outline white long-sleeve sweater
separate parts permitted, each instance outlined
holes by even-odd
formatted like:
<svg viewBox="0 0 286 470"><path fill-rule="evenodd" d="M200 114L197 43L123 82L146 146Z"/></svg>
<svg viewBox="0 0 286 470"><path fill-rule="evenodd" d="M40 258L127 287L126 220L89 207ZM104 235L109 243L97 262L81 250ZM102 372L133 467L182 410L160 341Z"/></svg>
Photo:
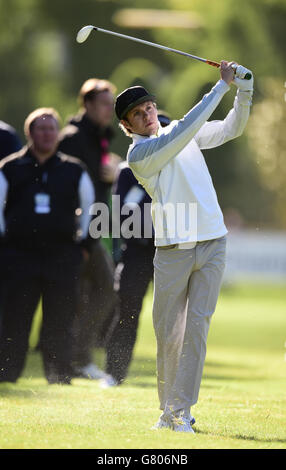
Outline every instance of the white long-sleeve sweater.
<svg viewBox="0 0 286 470"><path fill-rule="evenodd" d="M213 148L241 135L248 119L252 93L238 90L233 107L224 120L220 121L207 121L221 100L223 96L230 88L224 80L219 80L209 93L179 121L172 121L170 125L164 128L159 127L158 133L149 137L133 134L133 142L128 149L127 158L128 163L135 176L152 198L152 217L155 230L155 246L162 246L179 243L210 240L221 237L227 233L222 214L212 180L202 153L200 149Z"/></svg>

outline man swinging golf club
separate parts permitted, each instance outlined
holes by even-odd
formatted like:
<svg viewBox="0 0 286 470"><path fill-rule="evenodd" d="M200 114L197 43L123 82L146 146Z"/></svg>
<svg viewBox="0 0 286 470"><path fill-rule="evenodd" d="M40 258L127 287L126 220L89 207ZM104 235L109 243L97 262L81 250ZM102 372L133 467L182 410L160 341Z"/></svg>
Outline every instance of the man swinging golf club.
<svg viewBox="0 0 286 470"><path fill-rule="evenodd" d="M180 120L173 122L163 129L158 122L155 97L139 86L126 89L116 99L115 109L122 128L133 140L127 152L128 163L135 176L152 198L152 215L155 232L153 321L157 342L158 393L162 414L154 428L169 428L177 431L193 433L191 407L197 402L205 358L207 338L211 317L215 310L225 264L226 235L227 231L210 175L201 150L216 147L241 135L248 119L253 91L253 75L250 80L241 79L251 72L239 65L234 76L234 62L222 61L220 67L221 78L207 95ZM233 82L238 88L233 107L223 121L207 121L229 88ZM189 227L182 231L182 218Z"/></svg>

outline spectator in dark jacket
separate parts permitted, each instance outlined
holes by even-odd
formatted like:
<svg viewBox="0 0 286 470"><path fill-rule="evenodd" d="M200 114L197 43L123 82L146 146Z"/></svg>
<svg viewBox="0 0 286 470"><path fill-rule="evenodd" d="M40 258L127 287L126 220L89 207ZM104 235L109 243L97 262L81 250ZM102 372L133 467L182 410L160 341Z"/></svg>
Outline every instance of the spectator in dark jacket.
<svg viewBox="0 0 286 470"><path fill-rule="evenodd" d="M25 130L28 141L28 145L18 152L4 159L0 164L0 267L3 277L3 306L0 336L0 382L15 382L21 375L25 362L31 325L36 308L41 297L43 314L41 348L45 375L49 383L69 384L72 376L72 329L78 297L79 280L82 257L82 246L88 243L89 207L94 201L94 190L90 177L80 161L57 152L59 125L58 115L53 108L39 108L29 115L25 122Z"/></svg>
<svg viewBox="0 0 286 470"><path fill-rule="evenodd" d="M108 81L94 78L88 80L82 85L79 95L81 109L78 115L72 118L61 133L59 147L61 151L81 159L86 165L94 185L96 202L104 203L108 205L112 186L120 158L116 155L109 152L109 147L113 134L111 126L114 110L114 99L115 87ZM90 244L90 251L86 252L85 265L82 277L82 299L80 304L75 328L78 346L75 358L76 367L75 374L81 377L96 379L103 377L102 371L95 364L93 358L93 346L104 347L109 326L112 322L117 300L117 296L113 288L113 281L114 267L112 259L106 248L99 239Z"/></svg>
<svg viewBox="0 0 286 470"><path fill-rule="evenodd" d="M17 133L15 129L10 125L2 121L0 121L0 160L9 155L21 149L22 148L22 144L20 138Z"/></svg>

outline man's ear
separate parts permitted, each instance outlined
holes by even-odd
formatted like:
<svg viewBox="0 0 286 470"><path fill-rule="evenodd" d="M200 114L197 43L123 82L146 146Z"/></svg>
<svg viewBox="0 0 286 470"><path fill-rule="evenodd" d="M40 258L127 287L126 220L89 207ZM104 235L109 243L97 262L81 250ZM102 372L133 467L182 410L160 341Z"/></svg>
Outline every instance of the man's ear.
<svg viewBox="0 0 286 470"><path fill-rule="evenodd" d="M128 127L130 127L130 123L127 121L129 120L123 119L120 120L121 125L123 125L128 132L132 133L132 130Z"/></svg>

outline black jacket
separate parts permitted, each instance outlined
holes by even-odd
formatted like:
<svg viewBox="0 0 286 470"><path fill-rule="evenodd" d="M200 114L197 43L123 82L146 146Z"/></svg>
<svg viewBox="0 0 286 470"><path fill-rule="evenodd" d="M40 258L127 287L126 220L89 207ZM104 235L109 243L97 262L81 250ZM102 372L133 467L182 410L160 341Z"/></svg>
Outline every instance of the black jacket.
<svg viewBox="0 0 286 470"><path fill-rule="evenodd" d="M120 197L120 226L122 227L123 222L132 215L133 210L132 207L132 203L136 203L140 209L140 227L135 228L132 224L133 232L141 236L135 239L133 236L125 241L129 242L134 240L143 244L149 243L153 244L153 228L151 216L151 199L145 190L137 180L128 166L127 162L123 162L119 165L119 169L116 181L113 187L113 194ZM126 215L122 214L122 209L124 205L126 208ZM124 238L124 234L122 233L122 237ZM144 236L148 233L148 237Z"/></svg>
<svg viewBox="0 0 286 470"><path fill-rule="evenodd" d="M26 147L17 153L2 160L0 164L2 187L6 186L6 203L4 211L5 230L4 237L4 242L18 245L31 246L54 243L75 242L79 223L76 211L80 206L79 195L79 185L85 169L79 160L57 152L41 166L30 150Z"/></svg>
<svg viewBox="0 0 286 470"><path fill-rule="evenodd" d="M96 201L108 204L110 194L111 184L101 181L100 175L101 159L103 151L102 144L102 140L105 139L109 144L113 136L113 131L110 127L103 129L93 124L85 113L72 117L68 124L61 132L60 137L59 150L65 153L76 157L83 161L87 168L94 185L96 196Z"/></svg>

